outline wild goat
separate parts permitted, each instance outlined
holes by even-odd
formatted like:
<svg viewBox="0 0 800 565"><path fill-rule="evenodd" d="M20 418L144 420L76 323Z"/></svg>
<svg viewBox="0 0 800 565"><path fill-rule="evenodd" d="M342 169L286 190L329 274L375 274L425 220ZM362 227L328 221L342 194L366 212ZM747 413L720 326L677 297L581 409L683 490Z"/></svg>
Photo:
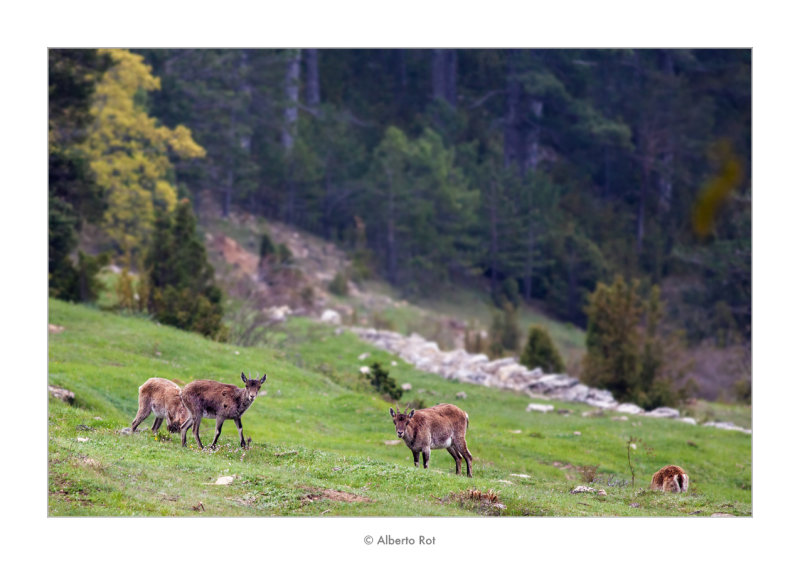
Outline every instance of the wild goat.
<svg viewBox="0 0 800 565"><path fill-rule="evenodd" d="M186 446L186 433L189 426L193 426L193 432L199 448L204 449L199 434L199 429L202 418L216 419L216 432L211 447L215 446L221 431L221 427L225 420L233 419L238 429L241 447L246 447L242 429L241 416L250 407L266 379L266 374L260 379L249 380L242 371L241 378L245 384L245 388L239 388L233 385L210 380L197 380L186 385L181 393L183 403L190 414L190 418L181 427L181 440L182 446Z"/></svg>
<svg viewBox="0 0 800 565"><path fill-rule="evenodd" d="M681 467L674 465L668 465L659 470L653 475L650 488L653 490L661 490L665 492L687 492L689 484L689 479L688 475Z"/></svg>
<svg viewBox="0 0 800 565"><path fill-rule="evenodd" d="M181 426L189 417L189 413L181 401L180 387L171 381L161 378L150 378L144 384L140 386L138 400L139 406L137 414L131 425L131 431L135 432L137 428L151 413L156 417L152 427L152 432L157 432L165 418L168 431L174 433L179 431Z"/></svg>
<svg viewBox="0 0 800 565"><path fill-rule="evenodd" d="M467 447L465 436L469 423L468 414L456 406L449 404L439 404L430 408L408 411L408 406L405 413L396 412L390 408L390 413L393 419L398 437L403 439L412 452L415 466L419 467L419 453L423 454L423 466L427 469L431 449L447 449L456 462L456 474L460 474L462 456L466 463L468 476L472 477L471 465L472 461L472 456Z"/></svg>

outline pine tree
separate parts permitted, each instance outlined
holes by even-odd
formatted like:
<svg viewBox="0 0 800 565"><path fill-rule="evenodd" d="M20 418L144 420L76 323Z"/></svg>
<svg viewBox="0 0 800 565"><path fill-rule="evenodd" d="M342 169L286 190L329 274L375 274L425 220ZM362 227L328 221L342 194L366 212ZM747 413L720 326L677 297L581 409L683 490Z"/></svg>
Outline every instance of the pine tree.
<svg viewBox="0 0 800 565"><path fill-rule="evenodd" d="M160 213L157 217L152 241L143 267L150 274L146 288L149 293L148 308L159 322L197 332L215 339L224 340L228 330L222 323L222 292L214 283L214 271L207 259L205 249L196 232L196 222L190 202L184 198L177 206L173 214Z"/></svg>
<svg viewBox="0 0 800 565"><path fill-rule="evenodd" d="M548 332L544 327L536 325L532 325L529 330L526 344L520 358L520 363L531 369L539 367L546 373L562 373L565 369L564 363Z"/></svg>

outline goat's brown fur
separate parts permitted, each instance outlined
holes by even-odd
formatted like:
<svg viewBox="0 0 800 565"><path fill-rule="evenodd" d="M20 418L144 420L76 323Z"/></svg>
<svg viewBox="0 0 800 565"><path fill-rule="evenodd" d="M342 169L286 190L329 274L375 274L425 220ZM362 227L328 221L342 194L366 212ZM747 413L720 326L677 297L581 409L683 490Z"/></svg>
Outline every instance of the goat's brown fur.
<svg viewBox="0 0 800 565"><path fill-rule="evenodd" d="M186 385L181 393L183 403L190 414L190 418L181 427L181 438L182 446L186 446L186 433L189 427L193 426L193 433L199 448L203 448L199 433L199 429L202 418L216 419L216 431L211 447L215 446L221 431L221 427L225 420L232 419L236 424L239 434L241 448L246 446L241 421L241 416L251 405L266 380L266 374L260 379L248 379L242 372L241 377L245 384L245 388L210 380L197 380Z"/></svg>
<svg viewBox="0 0 800 565"><path fill-rule="evenodd" d="M151 413L156 417L152 427L152 432L157 432L162 423L166 419L168 431L173 433L178 432L189 417L189 413L181 401L180 387L171 381L161 378L151 378L139 387L138 399L139 409L131 425L132 433Z"/></svg>
<svg viewBox="0 0 800 565"><path fill-rule="evenodd" d="M665 492L687 492L689 484L689 479L688 475L681 467L674 465L667 465L658 471L653 475L650 487L653 490L661 490Z"/></svg>
<svg viewBox="0 0 800 565"><path fill-rule="evenodd" d="M427 469L431 449L447 449L456 462L456 474L460 474L462 457L466 462L467 475L472 478L472 456L467 447L465 436L469 423L468 414L454 405L448 404L440 404L430 408L413 410L409 413L399 413L390 408L398 437L402 438L412 452L415 466L419 466L419 454L423 454L423 467Z"/></svg>

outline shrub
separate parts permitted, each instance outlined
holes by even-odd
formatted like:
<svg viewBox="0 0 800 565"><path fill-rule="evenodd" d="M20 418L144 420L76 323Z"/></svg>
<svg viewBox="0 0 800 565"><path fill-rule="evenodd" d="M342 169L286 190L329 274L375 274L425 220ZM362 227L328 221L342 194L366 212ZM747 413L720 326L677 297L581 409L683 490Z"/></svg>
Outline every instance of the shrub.
<svg viewBox="0 0 800 565"><path fill-rule="evenodd" d="M546 373L562 373L566 369L562 358L552 341L550 336L546 329L540 326L534 325L530 327L526 344L524 349L520 358L520 363L531 369L539 367Z"/></svg>
<svg viewBox="0 0 800 565"><path fill-rule="evenodd" d="M266 257L274 254L276 250L274 245L270 237L267 233L261 235L259 251L259 256L262 261Z"/></svg>
<svg viewBox="0 0 800 565"><path fill-rule="evenodd" d="M651 288L646 302L640 297L638 280L628 284L618 275L610 286L599 282L587 306L588 323L586 338L587 353L584 357L581 377L586 384L610 390L618 400L636 403L647 409L676 403L679 398L674 384L682 375L683 368L677 365L676 349L679 345L677 335L663 336L658 332L663 313L663 305L660 300L660 291L656 285Z"/></svg>
<svg viewBox="0 0 800 565"><path fill-rule="evenodd" d="M492 322L489 333L489 354L493 357L499 357L508 352L515 354L518 350L521 335L517 320L517 310L510 302L506 301L503 305L502 311L494 311L492 317Z"/></svg>
<svg viewBox="0 0 800 565"><path fill-rule="evenodd" d="M340 296L348 296L348 281L347 277L345 273L340 271L335 276L331 282L328 287L329 291L334 294Z"/></svg>
<svg viewBox="0 0 800 565"><path fill-rule="evenodd" d="M398 401L401 397L403 393L402 389L398 386L394 379L390 377L388 372L381 367L380 363L376 362L371 365L369 374L365 375L373 387L379 394L387 396L394 401Z"/></svg>

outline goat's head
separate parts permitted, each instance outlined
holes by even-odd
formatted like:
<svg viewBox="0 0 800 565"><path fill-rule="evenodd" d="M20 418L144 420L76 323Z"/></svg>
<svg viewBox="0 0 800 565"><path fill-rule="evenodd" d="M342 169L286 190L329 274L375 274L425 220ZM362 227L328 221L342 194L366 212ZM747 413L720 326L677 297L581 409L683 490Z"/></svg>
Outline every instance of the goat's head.
<svg viewBox="0 0 800 565"><path fill-rule="evenodd" d="M245 384L246 395L249 401L251 402L255 399L258 394L261 387L266 381L266 375L265 373L261 379L248 379L242 371L241 375L241 379Z"/></svg>
<svg viewBox="0 0 800 565"><path fill-rule="evenodd" d="M393 419L398 437L403 438L408 424L415 414L415 409L408 413L408 405L405 412L401 413L398 408L397 413L390 407L390 413Z"/></svg>

